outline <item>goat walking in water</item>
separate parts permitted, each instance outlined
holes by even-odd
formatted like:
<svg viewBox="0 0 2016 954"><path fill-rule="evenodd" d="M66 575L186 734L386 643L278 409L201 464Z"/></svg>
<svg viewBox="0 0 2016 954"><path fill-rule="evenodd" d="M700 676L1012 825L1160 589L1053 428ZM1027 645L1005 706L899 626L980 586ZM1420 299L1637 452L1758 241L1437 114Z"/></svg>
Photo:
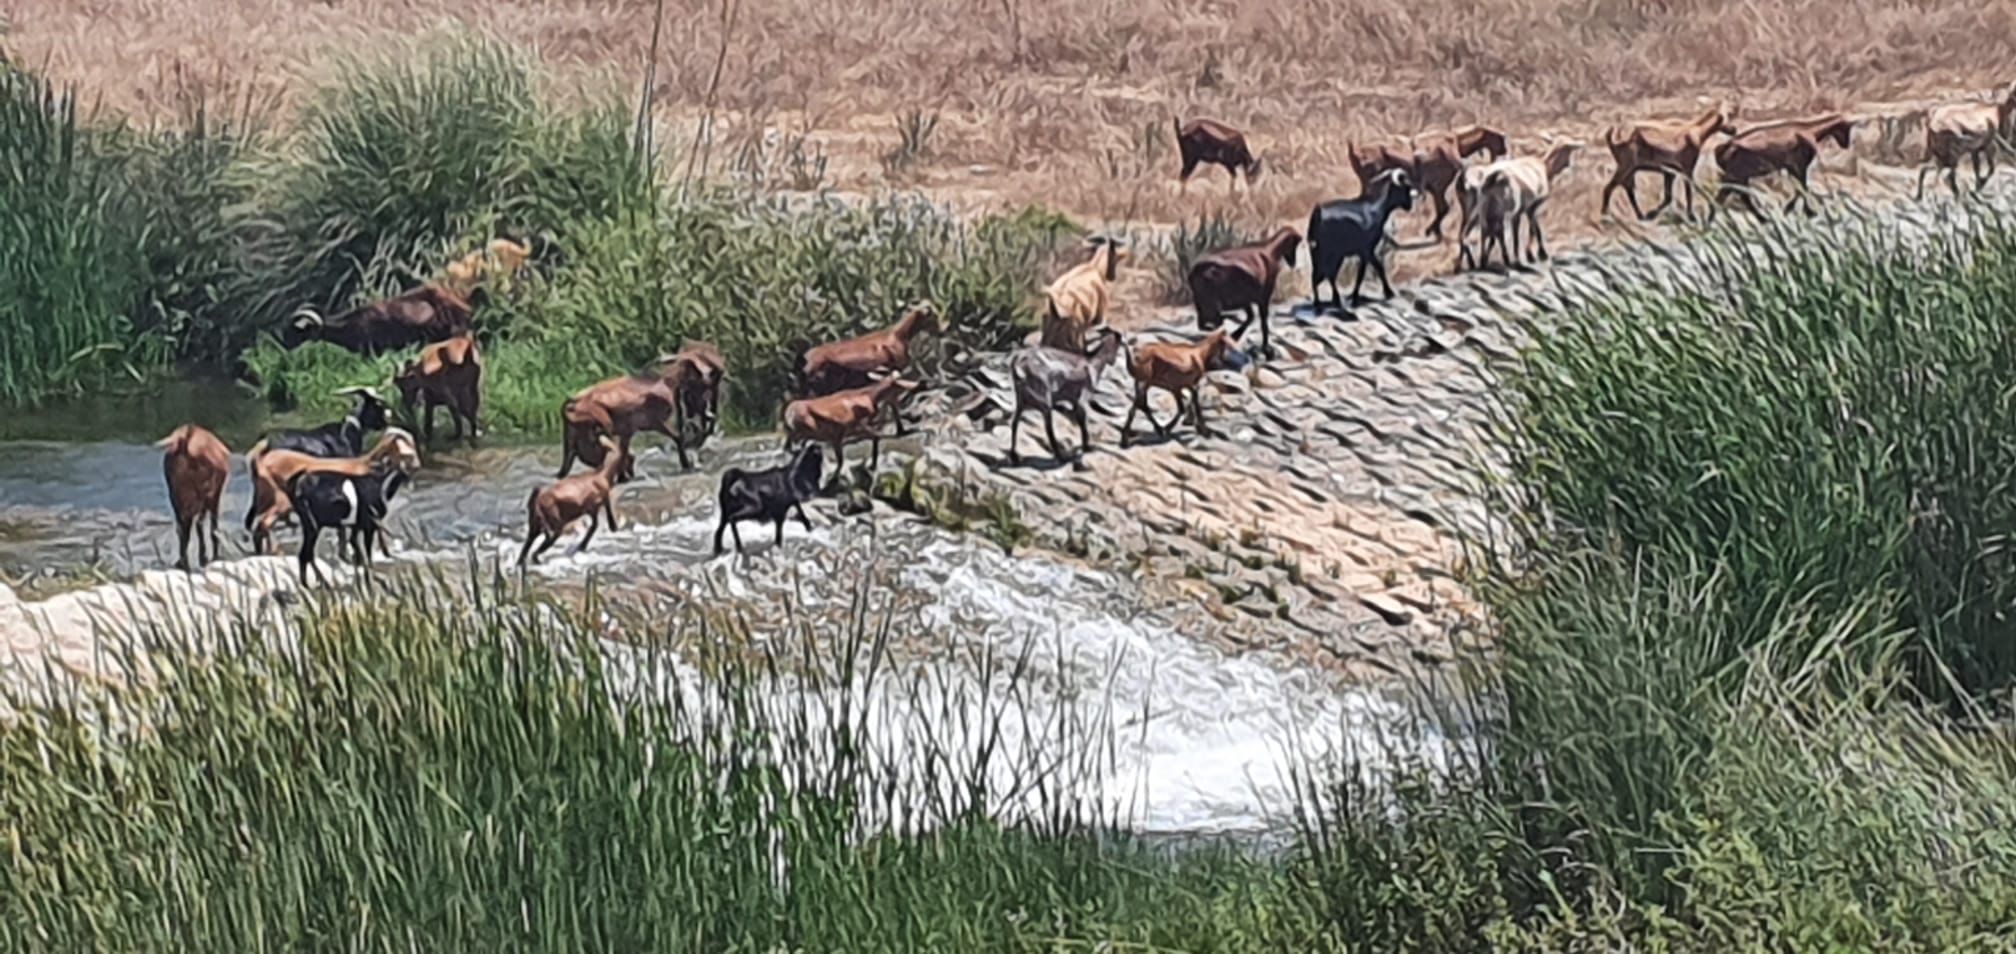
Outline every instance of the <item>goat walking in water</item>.
<svg viewBox="0 0 2016 954"><path fill-rule="evenodd" d="M723 472L718 495L719 521L713 542L713 552L717 556L724 552L723 532L732 533L738 553L744 550L737 523L744 520L767 520L775 524L775 545L782 545L785 520L794 513L808 533L812 527L801 504L817 495L823 473L823 454L818 443L807 443L787 464L755 471L731 467Z"/></svg>
<svg viewBox="0 0 2016 954"><path fill-rule="evenodd" d="M616 529L617 521L613 509L613 491L625 470L628 453L619 443L605 435L599 438L603 448L602 464L593 471L560 479L554 483L534 490L527 501L528 521L527 535L518 560L521 567L543 555L574 522L585 516L590 520L587 531L573 552L579 554L588 546L605 516L610 529ZM544 541L534 553L533 546L543 535Z"/></svg>
<svg viewBox="0 0 2016 954"><path fill-rule="evenodd" d="M208 564L215 559L219 550L218 525L221 495L229 473L229 448L213 433L193 423L179 427L156 445L165 449L164 472L177 525L179 552L177 569L189 570L188 550L192 531L197 535L199 563ZM200 531L200 522L207 515L209 524L207 536Z"/></svg>
<svg viewBox="0 0 2016 954"><path fill-rule="evenodd" d="M1019 427L1025 410L1041 409L1051 454L1059 461L1064 459L1064 451L1054 431L1054 414L1058 405L1069 405L1081 434L1081 442L1077 457L1081 459L1090 450L1090 434L1087 416L1088 404L1099 377L1121 351L1122 335L1109 330L1089 354L1043 346L1023 350L1012 359L1011 372L1016 400L1007 455L1011 463L1020 464Z"/></svg>
<svg viewBox="0 0 2016 954"><path fill-rule="evenodd" d="M340 541L347 542L353 558L368 574L373 567L371 553L393 500L411 474L403 458L384 454L370 459L369 469L360 475L333 471L306 471L295 474L285 489L301 522L303 536L299 557L300 584L307 587L310 568L324 585L328 582L316 563L316 548L322 529L336 529Z"/></svg>

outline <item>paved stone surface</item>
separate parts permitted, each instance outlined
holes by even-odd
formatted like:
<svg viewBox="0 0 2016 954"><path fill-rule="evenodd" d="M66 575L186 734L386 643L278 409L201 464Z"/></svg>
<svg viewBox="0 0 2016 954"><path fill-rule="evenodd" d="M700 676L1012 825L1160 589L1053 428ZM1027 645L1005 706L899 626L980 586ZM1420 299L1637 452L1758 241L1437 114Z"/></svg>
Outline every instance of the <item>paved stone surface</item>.
<svg viewBox="0 0 2016 954"><path fill-rule="evenodd" d="M1274 340L1282 356L1245 374L1214 373L1205 388L1206 436L1181 425L1172 441L1160 442L1137 420L1143 441L1124 450L1118 444L1132 384L1122 361L1106 371L1091 416L1093 451L1078 468L1052 461L1033 412L1022 424L1023 466L1007 465L1008 411L1014 406L1004 356L993 356L963 381L917 399L929 438L919 467L958 477L973 494L1008 494L1040 546L1068 550L1186 585L1169 587L1175 598L1203 598L1233 644L1276 647L1349 670L1387 672L1446 657L1449 624L1476 610L1452 572L1465 540L1488 540L1497 528L1476 491L1494 459L1484 429L1495 397L1489 367L1514 356L1523 341L1589 297L1624 287L1673 288L1699 266L1684 249L1647 246L1596 249L1561 255L1540 270L1440 277L1397 288L1395 298L1320 317L1283 306L1274 315ZM1864 207L1915 241L1965 213L1937 202ZM1187 310L1168 309L1129 342L1196 338ZM1164 420L1176 410L1169 395L1156 393L1151 407ZM1060 417L1059 438L1075 449L1077 427Z"/></svg>

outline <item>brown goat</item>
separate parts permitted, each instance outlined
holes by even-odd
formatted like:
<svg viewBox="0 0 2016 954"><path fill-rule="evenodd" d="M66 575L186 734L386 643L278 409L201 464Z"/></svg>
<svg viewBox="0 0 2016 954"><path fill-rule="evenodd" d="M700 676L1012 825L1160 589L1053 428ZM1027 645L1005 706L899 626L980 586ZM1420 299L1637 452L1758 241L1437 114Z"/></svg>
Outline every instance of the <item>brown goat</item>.
<svg viewBox="0 0 2016 954"><path fill-rule="evenodd" d="M1954 103L1935 108L1928 114L1924 162L1918 172L1916 198L1923 199L1925 174L1936 169L1944 169L1953 195L1959 197L1957 170L1962 157L1971 157L1978 191L1995 171L1999 140L2008 133L2012 118L2016 118L2016 84L2011 84L2000 103Z"/></svg>
<svg viewBox="0 0 2016 954"><path fill-rule="evenodd" d="M1266 240L1207 253L1197 258L1190 268L1188 280L1200 330L1210 331L1222 324L1224 311L1238 310L1245 319L1232 333L1234 338L1242 336L1255 320L1260 320L1262 333L1261 355L1271 357L1271 328L1267 318L1278 279L1284 266L1293 267L1302 236L1291 227L1283 227Z"/></svg>
<svg viewBox="0 0 2016 954"><path fill-rule="evenodd" d="M1130 253L1110 238L1100 237L1092 241L1093 252L1089 260L1064 271L1045 288L1046 311L1042 321L1039 344L1083 355L1087 332L1105 320L1107 306L1111 298L1111 285L1116 280L1118 265L1130 257Z"/></svg>
<svg viewBox="0 0 2016 954"><path fill-rule="evenodd" d="M693 468L686 431L686 403L681 397L704 372L697 361L662 355L656 371L642 371L602 381L576 392L563 405L563 462L556 477L565 478L577 458L591 466L600 467L606 454L597 438L599 434L614 437L624 452L623 480L634 480L634 457L629 448L636 433L653 430L673 440L682 469Z"/></svg>
<svg viewBox="0 0 2016 954"><path fill-rule="evenodd" d="M1786 212L1802 202L1809 216L1813 211L1809 198L1809 172L1822 143L1831 140L1843 149L1848 147L1854 121L1837 113L1819 117L1765 124L1748 129L1715 147L1713 154L1722 177L1717 194L1718 205L1733 196L1739 197L1752 213L1759 211L1751 191L1753 182L1776 172L1785 172L1797 182L1797 192L1785 205Z"/></svg>
<svg viewBox="0 0 2016 954"><path fill-rule="evenodd" d="M218 525L221 494L228 478L230 450L214 433L197 425L186 423L155 444L165 449L163 469L177 526L179 557L175 567L186 571L190 569L188 555L190 538L204 516L209 518L208 536L198 533L199 562L206 565L216 559L219 550Z"/></svg>
<svg viewBox="0 0 2016 954"><path fill-rule="evenodd" d="M403 413L410 422L416 403L424 407L420 419L423 440L431 444L436 408L448 407L455 426L455 440L463 437L465 419L472 441L481 433L478 422L481 400L482 359L475 338L466 334L427 346L395 375L393 383L400 393Z"/></svg>
<svg viewBox="0 0 2016 954"><path fill-rule="evenodd" d="M1182 164L1179 176L1182 191L1187 191L1188 181L1201 163L1219 164L1228 170L1232 187L1236 188L1240 175L1244 174L1249 190L1263 174L1263 161L1253 155L1242 133L1231 126L1209 119L1199 118L1189 122L1175 121L1176 140Z"/></svg>
<svg viewBox="0 0 2016 954"><path fill-rule="evenodd" d="M1238 362L1231 357L1237 354L1226 331L1220 328L1194 343L1174 342L1152 342L1135 347L1129 359L1129 369L1136 382L1134 399L1122 428L1121 442L1124 447L1133 441L1132 424L1137 411L1143 413L1160 436L1167 437L1182 415L1184 392L1189 391L1193 426L1200 435L1208 436L1201 410L1201 385L1208 371L1238 368ZM1157 420L1148 405L1150 389L1161 389L1174 394L1178 412L1167 427Z"/></svg>
<svg viewBox="0 0 2016 954"><path fill-rule="evenodd" d="M1673 203L1675 177L1681 179L1685 190L1685 212L1690 219L1693 215L1694 171L1706 139L1717 133L1735 136L1733 111L1717 106L1688 121L1656 121L1613 127L1606 132L1605 140L1617 168L1602 192L1600 214L1608 215L1612 196L1619 187L1623 189L1633 212L1641 220L1653 219ZM1635 193L1635 180L1640 171L1661 174L1664 185L1664 198L1650 213L1643 212Z"/></svg>
<svg viewBox="0 0 2016 954"><path fill-rule="evenodd" d="M714 431L718 423L719 405L727 368L724 356L712 343L686 340L678 352L668 356L661 356L660 363L686 362L692 367L692 373L682 378L679 395L686 422L699 422L697 444Z"/></svg>
<svg viewBox="0 0 2016 954"><path fill-rule="evenodd" d="M918 382L890 374L866 386L789 402L782 414L787 446L794 446L807 441L828 445L832 448L836 467L844 470L844 445L865 436L871 440L870 470L879 464L879 445L882 434L874 427L885 408L893 417L898 414L901 400L920 386Z"/></svg>
<svg viewBox="0 0 2016 954"><path fill-rule="evenodd" d="M357 457L325 458L291 450L266 450L262 441L248 452L253 493L251 526L254 552L267 553L272 543L271 531L275 523L292 512L292 502L286 488L289 481L303 473L322 472L353 476L363 476L370 473L375 462L390 456L403 471L416 471L421 462L417 445L411 434L400 428L387 428L370 451Z"/></svg>
<svg viewBox="0 0 2016 954"><path fill-rule="evenodd" d="M1419 136L1409 142L1391 142L1376 144L1361 152L1352 144L1347 145L1347 156L1361 183L1367 187L1379 173L1396 168L1407 171L1418 190L1429 197L1434 207L1434 215L1424 235L1438 240L1443 236L1442 227L1449 210L1448 191L1457 181L1464 167L1464 159L1481 151L1494 160L1504 157L1508 150L1505 133L1488 127L1472 125L1455 131Z"/></svg>
<svg viewBox="0 0 2016 954"><path fill-rule="evenodd" d="M619 475L627 461L627 450L605 435L597 438L603 450L603 463L591 472L560 479L553 483L533 490L527 502L528 529L518 562L521 567L542 556L572 524L585 515L590 520L586 533L573 552L578 554L586 548L605 518L611 531L617 529L617 519L613 511L613 489L621 481ZM533 553L533 545L543 534L544 542Z"/></svg>
<svg viewBox="0 0 2016 954"><path fill-rule="evenodd" d="M911 307L889 328L843 340L813 347L804 353L799 370L801 396L811 397L869 386L880 373L900 374L908 369L911 358L911 343L919 333L942 333L944 325L933 304L927 301ZM905 434L905 422L899 410L895 420L896 434Z"/></svg>
<svg viewBox="0 0 2016 954"><path fill-rule="evenodd" d="M357 353L371 354L439 341L470 332L475 298L439 284L426 284L387 299L371 302L327 318L310 308L302 308L280 332L281 344L290 351L311 340L323 340Z"/></svg>
<svg viewBox="0 0 2016 954"><path fill-rule="evenodd" d="M507 238L500 237L452 262L445 268L439 284L466 295L492 276L507 280L520 269L532 253L526 245Z"/></svg>

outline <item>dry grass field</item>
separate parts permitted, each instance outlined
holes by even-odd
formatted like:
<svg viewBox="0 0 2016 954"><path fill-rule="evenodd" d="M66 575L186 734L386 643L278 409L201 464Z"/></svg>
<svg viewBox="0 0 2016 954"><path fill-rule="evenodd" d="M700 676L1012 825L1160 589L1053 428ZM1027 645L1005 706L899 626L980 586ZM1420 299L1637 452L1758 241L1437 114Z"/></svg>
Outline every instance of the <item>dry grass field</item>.
<svg viewBox="0 0 2016 954"><path fill-rule="evenodd" d="M1348 143L1482 122L1508 130L1518 151L1535 149L1544 133L1590 140L1547 215L1559 246L1611 229L1596 217L1596 195L1610 168L1599 131L1617 120L1691 114L1711 99L1735 103L1746 120L1971 96L2016 78L2016 6L1965 0L1422 0L1408 5L1372 0L1095 0L1086 4L1021 0L692 0L666 5L653 94L656 114L676 139L691 137L712 114L710 146L692 158L712 171L758 169L783 188L818 182L848 191L916 187L962 207L1042 202L1091 221L1153 229L1223 208L1256 230L1265 222L1300 222L1313 201L1357 191L1344 154ZM180 88L240 93L248 86L281 102L336 49L458 22L533 47L566 74L637 86L649 55L657 5L649 0L497 0L480 6L423 0L0 0L8 54L80 86L106 106L142 114L167 108ZM1224 171L1207 166L1186 196L1176 189L1172 119L1208 114L1245 128L1271 167L1255 195L1228 194ZM1402 274L1447 269L1453 246L1401 255ZM1857 156L1903 161L1902 143L1857 144ZM900 131L905 116L937 122L905 152ZM1821 188L1861 178L1833 159ZM1411 239L1426 222L1418 213L1402 226Z"/></svg>

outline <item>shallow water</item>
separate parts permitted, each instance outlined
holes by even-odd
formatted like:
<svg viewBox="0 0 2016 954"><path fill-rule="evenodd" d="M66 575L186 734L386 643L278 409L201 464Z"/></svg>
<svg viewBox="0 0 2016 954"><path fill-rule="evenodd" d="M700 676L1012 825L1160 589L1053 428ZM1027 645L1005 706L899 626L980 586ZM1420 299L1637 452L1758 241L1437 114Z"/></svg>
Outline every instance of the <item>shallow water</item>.
<svg viewBox="0 0 2016 954"><path fill-rule="evenodd" d="M714 440L692 473L681 473L671 452L650 443L639 459L640 481L621 488L616 505L621 529L601 531L587 553L572 553L579 532L564 538L529 575L563 592L590 580L619 604L673 610L730 601L741 610L755 639L783 641L805 631L841 638L866 578L879 601L872 613L889 624L891 675L866 688L889 740L933 740L956 749L1009 690L985 660L1023 659L1027 670L1008 716L1010 751L1064 725L1111 733L1112 745L1085 780L1105 809L1144 831L1163 833L1248 832L1277 827L1289 802L1286 766L1330 749L1343 737L1388 734L1407 709L1374 691L1340 688L1330 673L1263 654L1230 657L1157 611L1125 575L1049 557L1007 554L978 536L953 534L892 511L843 518L826 502L814 506L814 531L789 523L783 548L774 548L766 525L743 526L748 555L712 556L715 484L723 466L767 466L782 457L773 439ZM155 438L173 428L164 420L134 420L125 429L136 437L88 441L0 440L0 569L13 577L86 565L117 578L172 562L174 538ZM394 508L396 564L457 566L475 554L486 568L516 561L529 490L552 478L559 454L549 447L446 447L427 455L426 467ZM241 521L249 496L241 457L226 490L224 530L226 558L245 552ZM1037 810L1027 794L1006 796L998 808L1009 813ZM657 635L611 630L624 642L653 643ZM291 555L299 537L283 530L281 548Z"/></svg>

